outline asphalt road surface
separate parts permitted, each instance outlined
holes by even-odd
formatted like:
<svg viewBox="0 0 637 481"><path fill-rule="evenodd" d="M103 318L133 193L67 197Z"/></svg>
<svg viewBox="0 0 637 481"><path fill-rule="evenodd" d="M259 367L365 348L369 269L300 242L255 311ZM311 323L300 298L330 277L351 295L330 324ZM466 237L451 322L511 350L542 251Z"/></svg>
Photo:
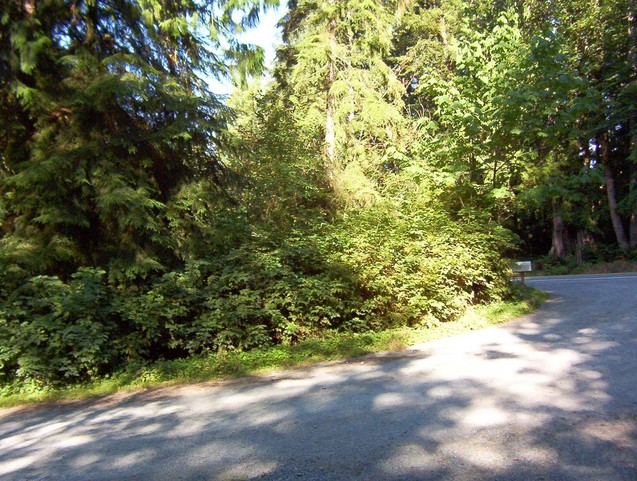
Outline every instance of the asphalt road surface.
<svg viewBox="0 0 637 481"><path fill-rule="evenodd" d="M30 480L430 480L637 480L637 274L528 279L529 284L549 292L552 298L536 313L508 324L420 346L398 354L275 374L263 379L171 389L136 394L123 399L0 413L0 477L3 481Z"/></svg>

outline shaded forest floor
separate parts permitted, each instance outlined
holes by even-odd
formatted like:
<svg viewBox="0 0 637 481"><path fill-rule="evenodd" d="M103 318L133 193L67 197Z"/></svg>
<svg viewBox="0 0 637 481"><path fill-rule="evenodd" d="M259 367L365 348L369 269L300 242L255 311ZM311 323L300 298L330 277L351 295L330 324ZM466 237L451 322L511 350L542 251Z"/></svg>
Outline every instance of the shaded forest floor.
<svg viewBox="0 0 637 481"><path fill-rule="evenodd" d="M599 262L578 264L574 258L569 258L558 264L554 265L543 265L539 262L537 271L534 265L534 272L530 275L556 275L579 274L605 274L618 273L637 272L637 260L632 259L626 260L617 260L609 262Z"/></svg>
<svg viewBox="0 0 637 481"><path fill-rule="evenodd" d="M579 267L574 273L591 274L616 273L629 272L637 272L637 261L622 261L624 260L607 263L585 264Z"/></svg>

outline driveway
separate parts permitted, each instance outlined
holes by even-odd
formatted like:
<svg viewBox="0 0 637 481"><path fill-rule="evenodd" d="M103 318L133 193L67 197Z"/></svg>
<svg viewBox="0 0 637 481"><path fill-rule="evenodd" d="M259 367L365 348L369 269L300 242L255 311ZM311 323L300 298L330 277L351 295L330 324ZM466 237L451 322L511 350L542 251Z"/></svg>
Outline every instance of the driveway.
<svg viewBox="0 0 637 481"><path fill-rule="evenodd" d="M136 394L120 400L0 413L0 479L5 481L44 480L539 480L637 480L637 274L601 276L572 276L528 279L529 284L549 292L551 298L538 312L507 324L411 348L401 353L278 373L262 379L218 384L208 384Z"/></svg>

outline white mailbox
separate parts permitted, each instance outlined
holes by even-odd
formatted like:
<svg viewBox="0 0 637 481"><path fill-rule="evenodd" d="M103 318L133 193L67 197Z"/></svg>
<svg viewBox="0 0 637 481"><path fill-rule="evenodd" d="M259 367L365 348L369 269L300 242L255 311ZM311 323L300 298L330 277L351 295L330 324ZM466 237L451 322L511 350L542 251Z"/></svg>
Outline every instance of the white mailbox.
<svg viewBox="0 0 637 481"><path fill-rule="evenodd" d="M522 273L527 272L531 272L532 270L532 262L530 261L522 261L520 262L515 262L512 269L514 272L518 272Z"/></svg>
<svg viewBox="0 0 637 481"><path fill-rule="evenodd" d="M512 266L512 271L520 274L522 284L525 284L525 272L532 272L532 261L520 261L518 262L514 262Z"/></svg>

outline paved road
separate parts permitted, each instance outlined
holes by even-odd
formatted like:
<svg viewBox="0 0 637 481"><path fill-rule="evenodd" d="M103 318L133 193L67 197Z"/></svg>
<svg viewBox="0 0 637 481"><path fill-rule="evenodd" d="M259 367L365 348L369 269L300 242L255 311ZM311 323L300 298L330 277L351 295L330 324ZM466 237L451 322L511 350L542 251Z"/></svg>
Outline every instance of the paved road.
<svg viewBox="0 0 637 481"><path fill-rule="evenodd" d="M322 366L277 374L269 378L221 385L204 385L135 395L123 400L0 414L0 479L5 481L26 480L520 480L637 480L637 275L532 278L528 283L548 291L552 298L539 312L508 324L409 349L398 356Z"/></svg>

